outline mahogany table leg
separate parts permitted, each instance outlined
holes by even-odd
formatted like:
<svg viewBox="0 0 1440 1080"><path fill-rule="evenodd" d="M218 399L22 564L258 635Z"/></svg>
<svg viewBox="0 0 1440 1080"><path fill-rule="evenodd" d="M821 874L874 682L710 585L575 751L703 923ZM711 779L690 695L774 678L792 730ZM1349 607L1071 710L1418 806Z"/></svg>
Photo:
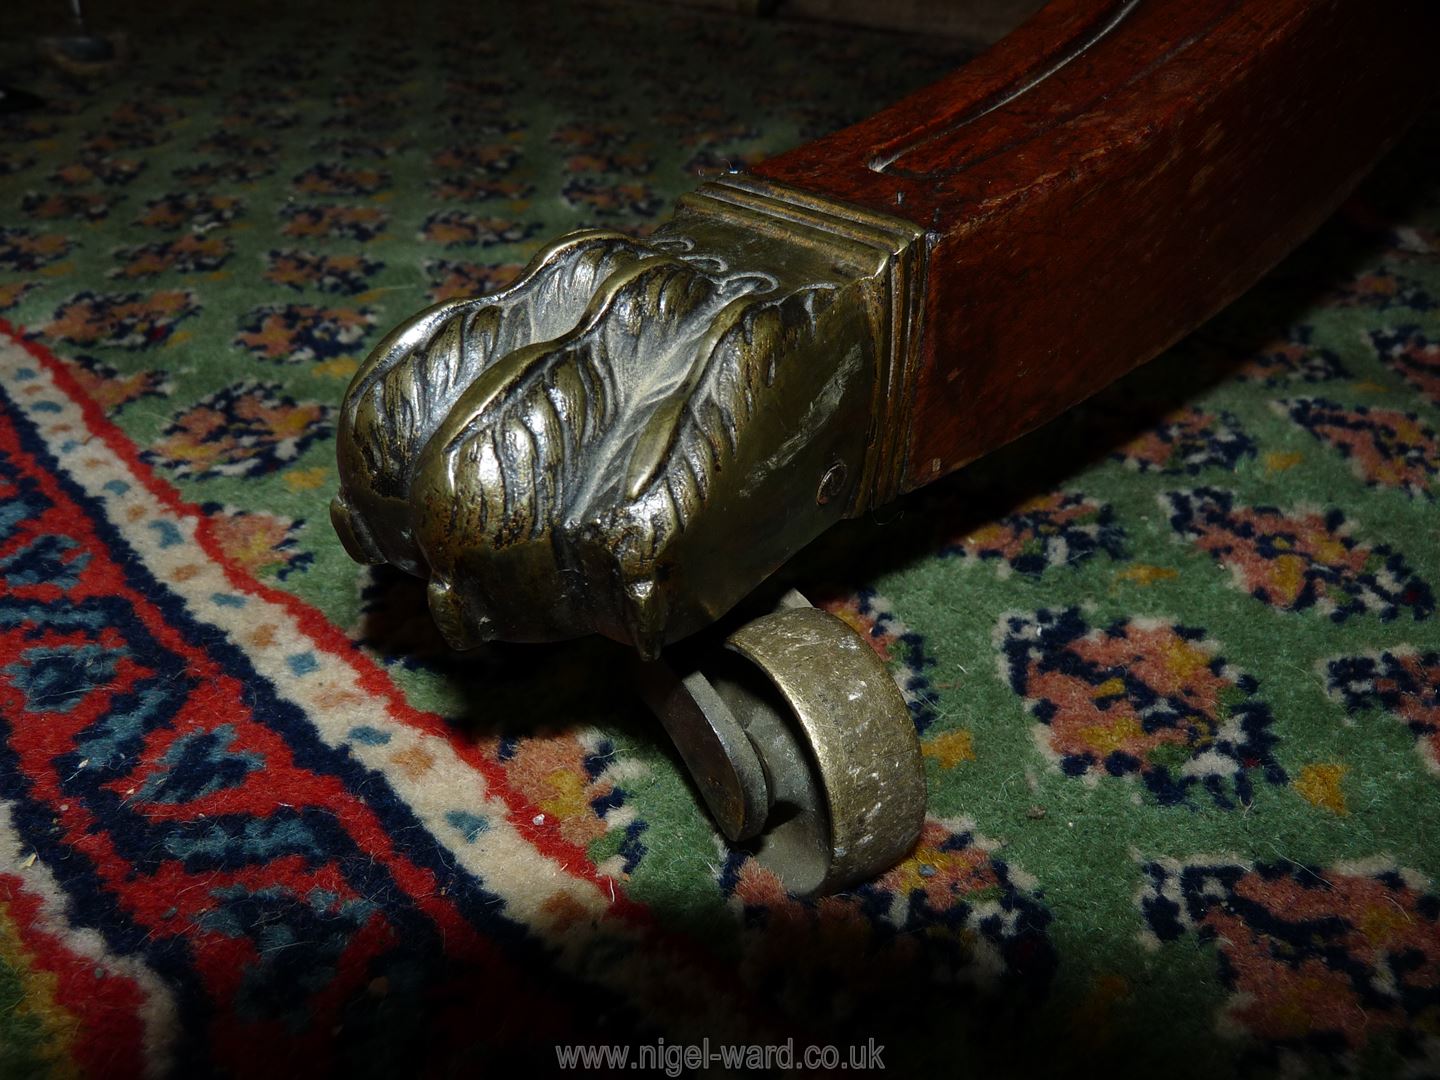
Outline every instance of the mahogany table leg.
<svg viewBox="0 0 1440 1080"><path fill-rule="evenodd" d="M538 641L598 632L634 645L644 658L714 622L823 529L949 472L1034 428L1155 355L1241 293L1320 222L1400 133L1425 99L1427 50L1440 35L1440 8L1419 0L1056 0L979 60L866 121L682 198L673 219L645 241L597 230L558 239L503 293L435 306L391 332L356 374L343 406L334 523L351 554L429 578L429 605L447 640L460 649L494 638ZM848 808L831 803L832 849L804 878L809 888L875 869L869 856L847 865L838 836ZM844 755L825 757L833 732L804 728L824 792L846 792ZM902 714L892 759L918 762ZM885 821L885 805L865 797L855 820ZM910 799L891 816L918 820Z"/></svg>
<svg viewBox="0 0 1440 1080"><path fill-rule="evenodd" d="M698 190L649 241L593 231L558 240L504 293L437 306L394 331L358 372L344 403L335 524L357 559L388 561L430 579L431 610L455 646L491 639L546 640L599 631L649 654L713 621L824 528L942 475L1028 431L1153 356L1235 297L1317 225L1402 130L1426 97L1424 52L1440 24L1435 5L1409 0L1055 0L1018 30L955 74L853 127Z"/></svg>

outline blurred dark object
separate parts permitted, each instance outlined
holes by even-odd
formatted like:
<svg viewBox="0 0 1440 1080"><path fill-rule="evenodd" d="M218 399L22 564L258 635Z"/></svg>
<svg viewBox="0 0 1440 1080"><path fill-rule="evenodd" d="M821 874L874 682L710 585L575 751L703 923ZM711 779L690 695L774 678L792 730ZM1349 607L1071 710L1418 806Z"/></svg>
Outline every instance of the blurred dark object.
<svg viewBox="0 0 1440 1080"><path fill-rule="evenodd" d="M82 77L100 74L114 67L126 55L126 41L123 34L98 35L89 30L80 0L71 0L74 33L42 38L39 43L40 51L47 61L69 74Z"/></svg>
<svg viewBox="0 0 1440 1080"><path fill-rule="evenodd" d="M849 24L889 30L943 35L988 44L998 40L1041 6L1042 0L896 0L881 4L869 0L668 0L673 3L755 16Z"/></svg>
<svg viewBox="0 0 1440 1080"><path fill-rule="evenodd" d="M26 111L41 107L44 103L44 99L27 91L21 89L0 85L0 115L4 115Z"/></svg>

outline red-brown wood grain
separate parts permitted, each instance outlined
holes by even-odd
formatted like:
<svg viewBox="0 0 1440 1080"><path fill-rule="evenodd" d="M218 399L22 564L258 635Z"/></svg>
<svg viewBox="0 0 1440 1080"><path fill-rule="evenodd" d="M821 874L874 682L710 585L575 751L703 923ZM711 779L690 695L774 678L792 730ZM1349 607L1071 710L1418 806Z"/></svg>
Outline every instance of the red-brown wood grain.
<svg viewBox="0 0 1440 1080"><path fill-rule="evenodd" d="M1243 292L1326 217L1426 102L1440 29L1440 5L1430 0L1055 0L1019 29L960 71L861 123L758 166L756 174L906 218L927 229L931 246L919 369L905 471L907 487L919 486L1036 427L1164 349Z"/></svg>

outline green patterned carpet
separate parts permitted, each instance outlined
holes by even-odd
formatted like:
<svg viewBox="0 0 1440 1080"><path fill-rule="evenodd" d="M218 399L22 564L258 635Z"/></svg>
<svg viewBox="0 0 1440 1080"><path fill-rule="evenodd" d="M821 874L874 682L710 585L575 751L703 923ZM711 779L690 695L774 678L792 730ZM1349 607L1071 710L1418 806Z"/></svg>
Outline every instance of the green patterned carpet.
<svg viewBox="0 0 1440 1080"><path fill-rule="evenodd" d="M46 107L0 119L0 485L0 1075L471 1074L502 1055L550 1072L556 1045L726 1043L883 1044L886 1067L911 1074L1440 1075L1440 175L1440 124L1424 120L1317 236L1236 306L1110 392L977 466L827 536L786 572L868 636L907 691L928 769L929 821L915 856L871 885L805 904L716 838L660 733L621 678L610 642L447 653L429 622L419 583L351 564L328 527L337 404L351 373L388 326L436 299L499 288L553 235L588 224L647 232L693 184L860 118L962 61L959 45L638 5L401 7L262 4L240 14L126 15L131 59L91 85L45 69L18 35L3 46L5 79L43 94Z"/></svg>

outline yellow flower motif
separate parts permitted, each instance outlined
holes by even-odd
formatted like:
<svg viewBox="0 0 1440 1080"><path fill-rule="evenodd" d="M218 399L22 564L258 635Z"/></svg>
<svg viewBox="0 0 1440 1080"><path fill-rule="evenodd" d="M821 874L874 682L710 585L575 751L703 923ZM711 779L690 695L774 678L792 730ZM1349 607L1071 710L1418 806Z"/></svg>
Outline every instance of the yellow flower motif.
<svg viewBox="0 0 1440 1080"><path fill-rule="evenodd" d="M1212 659L1209 653L1178 637L1173 637L1164 646L1166 664L1169 670L1176 673L1183 681L1189 681L1201 672L1208 669Z"/></svg>
<svg viewBox="0 0 1440 1080"><path fill-rule="evenodd" d="M1349 770L1348 766L1337 763L1313 763L1302 768L1299 776L1293 783L1295 790L1312 805L1328 810L1338 815L1348 814L1348 809L1341 783L1343 777Z"/></svg>
<svg viewBox="0 0 1440 1080"><path fill-rule="evenodd" d="M922 743L922 755L937 760L944 769L951 769L961 763L976 760L972 731L961 729L931 738Z"/></svg>
<svg viewBox="0 0 1440 1080"><path fill-rule="evenodd" d="M1286 471L1299 465L1303 460L1303 455L1297 452L1280 452L1276 451L1265 454L1264 463L1267 471L1274 473Z"/></svg>
<svg viewBox="0 0 1440 1080"><path fill-rule="evenodd" d="M313 371L320 375L348 379L358 370L358 362L352 357L337 357L315 365Z"/></svg>
<svg viewBox="0 0 1440 1080"><path fill-rule="evenodd" d="M322 487L330 482L330 469L322 465L310 468L289 471L284 476L284 482L289 489L296 492L314 490Z"/></svg>
<svg viewBox="0 0 1440 1080"><path fill-rule="evenodd" d="M1142 586L1150 586L1162 581L1172 580L1179 577L1179 572L1172 568L1146 564L1139 564L1120 571L1116 574L1117 580L1132 582Z"/></svg>
<svg viewBox="0 0 1440 1080"><path fill-rule="evenodd" d="M1134 716L1122 715L1113 722L1086 727L1080 736L1085 745L1104 758L1113 752L1128 749L1144 738L1144 732L1138 719Z"/></svg>
<svg viewBox="0 0 1440 1080"><path fill-rule="evenodd" d="M540 808L547 814L560 820L568 820L586 811L585 782L583 777L570 769L560 768L552 771L544 778L547 784L554 792L554 796L540 801Z"/></svg>

